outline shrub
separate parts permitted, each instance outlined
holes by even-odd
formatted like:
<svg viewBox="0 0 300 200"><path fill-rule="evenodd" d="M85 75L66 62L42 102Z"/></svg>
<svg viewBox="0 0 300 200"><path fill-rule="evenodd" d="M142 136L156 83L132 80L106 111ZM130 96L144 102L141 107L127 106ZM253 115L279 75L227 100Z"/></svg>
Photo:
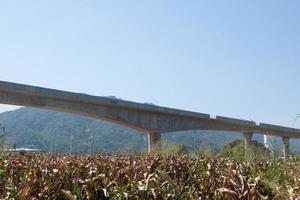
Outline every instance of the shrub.
<svg viewBox="0 0 300 200"><path fill-rule="evenodd" d="M244 160L245 158L245 142L241 140L235 140L225 145L220 149L219 153L224 156L228 157L233 158ZM270 155L270 151L262 144L256 141L252 141L252 146L251 150L250 155L252 158L260 157L267 157Z"/></svg>

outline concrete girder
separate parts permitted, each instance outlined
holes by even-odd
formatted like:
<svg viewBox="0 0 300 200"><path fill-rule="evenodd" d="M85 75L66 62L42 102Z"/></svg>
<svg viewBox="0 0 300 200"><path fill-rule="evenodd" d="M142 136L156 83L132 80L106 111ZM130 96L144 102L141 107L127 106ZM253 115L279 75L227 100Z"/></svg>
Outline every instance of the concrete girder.
<svg viewBox="0 0 300 200"><path fill-rule="evenodd" d="M157 143L161 137L154 133L159 133L194 130L203 130L226 131L241 133L252 133L292 138L300 138L300 130L296 129L262 123L258 125L252 121L243 120L219 116L214 119L207 114L193 112L139 103L104 97L93 96L80 93L75 93L50 89L0 81L0 103L7 104L35 107L71 113L108 121L138 130L147 134L149 133L150 143ZM251 146L251 137L244 134L246 141L246 148Z"/></svg>

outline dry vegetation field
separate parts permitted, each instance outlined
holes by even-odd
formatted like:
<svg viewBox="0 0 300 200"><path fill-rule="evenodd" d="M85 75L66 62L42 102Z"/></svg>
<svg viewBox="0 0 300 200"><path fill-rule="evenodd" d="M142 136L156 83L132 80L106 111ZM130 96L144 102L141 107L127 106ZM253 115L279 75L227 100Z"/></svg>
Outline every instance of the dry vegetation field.
<svg viewBox="0 0 300 200"><path fill-rule="evenodd" d="M100 199L224 199L299 199L300 169L296 160L286 163L279 159L271 161L255 160L248 164L238 160L215 156L211 157L179 155L174 156L140 155L123 156L119 155L90 155L80 156L62 155L14 154L12 155L1 155L0 160L0 199Z"/></svg>

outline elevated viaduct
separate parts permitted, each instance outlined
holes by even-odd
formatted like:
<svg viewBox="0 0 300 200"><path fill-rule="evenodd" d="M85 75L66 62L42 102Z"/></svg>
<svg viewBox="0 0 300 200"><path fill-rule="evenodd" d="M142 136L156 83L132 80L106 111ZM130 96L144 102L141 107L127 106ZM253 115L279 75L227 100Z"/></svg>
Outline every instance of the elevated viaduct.
<svg viewBox="0 0 300 200"><path fill-rule="evenodd" d="M283 146L285 159L288 155L289 143L289 138L300 138L300 129L297 129L261 123L257 124L256 122L231 118L220 116L216 116L216 118L211 118L209 114L205 114L163 107L147 104L131 102L113 98L92 96L86 94L69 92L45 88L0 81L0 104L7 104L34 107L47 109L82 115L89 117L108 121L138 130L148 135L148 151L151 152L154 146L159 143L162 133L170 132L196 130L205 130L226 131L243 133L245 137L245 144L246 150L250 149L251 141L253 133L260 134L278 136L283 137Z"/></svg>

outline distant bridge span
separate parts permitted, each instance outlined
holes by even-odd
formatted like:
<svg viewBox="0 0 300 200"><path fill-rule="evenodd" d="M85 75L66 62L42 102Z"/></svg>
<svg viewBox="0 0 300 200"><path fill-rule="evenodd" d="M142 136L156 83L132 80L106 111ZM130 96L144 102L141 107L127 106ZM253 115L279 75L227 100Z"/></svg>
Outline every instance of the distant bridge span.
<svg viewBox="0 0 300 200"><path fill-rule="evenodd" d="M216 118L212 118L207 114L186 111L146 104L131 102L113 98L92 96L86 94L69 92L32 86L0 81L0 103L7 104L34 107L48 109L77 114L108 121L138 130L148 134L148 148L150 152L152 148L159 140L162 133L169 132L195 130L204 130L227 131L244 133L246 141L246 147L249 146L253 133L269 135L280 136L286 141L290 138L300 138L300 129L289 128L262 123L258 124L252 121L243 120L217 116Z"/></svg>

